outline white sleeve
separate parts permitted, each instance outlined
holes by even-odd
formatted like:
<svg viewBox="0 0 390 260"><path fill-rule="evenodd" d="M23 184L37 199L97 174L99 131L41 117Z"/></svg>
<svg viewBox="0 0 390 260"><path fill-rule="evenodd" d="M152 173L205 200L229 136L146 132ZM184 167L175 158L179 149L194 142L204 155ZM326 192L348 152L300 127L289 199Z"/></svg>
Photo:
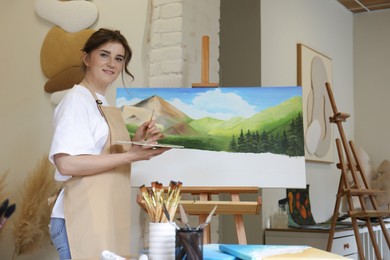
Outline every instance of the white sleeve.
<svg viewBox="0 0 390 260"><path fill-rule="evenodd" d="M66 96L56 108L54 116L54 131L51 148L49 156L50 161L54 163L53 158L55 154L62 153L71 155L92 154L100 154L106 141L108 133L108 126L98 110L96 105L93 99L85 97L77 93Z"/></svg>

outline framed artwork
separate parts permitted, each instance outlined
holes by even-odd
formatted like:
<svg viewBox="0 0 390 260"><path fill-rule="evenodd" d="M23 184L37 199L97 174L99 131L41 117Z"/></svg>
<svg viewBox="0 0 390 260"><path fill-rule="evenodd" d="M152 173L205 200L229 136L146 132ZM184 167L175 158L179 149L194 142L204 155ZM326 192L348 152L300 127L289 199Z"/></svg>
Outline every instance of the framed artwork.
<svg viewBox="0 0 390 260"><path fill-rule="evenodd" d="M184 185L195 186L247 186L270 187L305 187L305 163L303 141L302 102L302 87L293 86L289 87L239 87L217 88L117 88L116 105L121 108L123 117L131 137L138 126L152 117L166 137L158 142L162 145L174 145L175 148L151 160L132 163L132 185L139 186L155 181L167 183L172 180L182 181Z"/></svg>
<svg viewBox="0 0 390 260"><path fill-rule="evenodd" d="M302 87L303 120L305 140L304 142L305 150L305 156L306 160L320 162L333 163L334 157L334 146L333 129L329 119L332 114L331 106L325 84L328 81L332 87L332 60L328 57L313 49L302 44L297 44L297 84Z"/></svg>

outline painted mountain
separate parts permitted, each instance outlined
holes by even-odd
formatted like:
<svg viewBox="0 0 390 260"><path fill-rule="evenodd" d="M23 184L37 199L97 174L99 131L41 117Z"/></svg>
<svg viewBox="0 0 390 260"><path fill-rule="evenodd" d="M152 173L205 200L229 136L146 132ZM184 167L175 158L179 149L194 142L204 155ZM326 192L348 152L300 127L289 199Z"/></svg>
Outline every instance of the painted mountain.
<svg viewBox="0 0 390 260"><path fill-rule="evenodd" d="M268 153L282 154L293 156L304 156L304 151L302 109L302 97L299 95L291 97L276 105L270 106L254 114L249 117L237 116L227 119L219 119L208 116L196 119L182 111L163 98L157 95L152 95L132 105L125 105L121 106L124 119L131 136L137 127L144 122L149 120L152 114L154 119L165 135L165 138L159 142L164 143L182 145L186 148L191 149L245 153Z"/></svg>

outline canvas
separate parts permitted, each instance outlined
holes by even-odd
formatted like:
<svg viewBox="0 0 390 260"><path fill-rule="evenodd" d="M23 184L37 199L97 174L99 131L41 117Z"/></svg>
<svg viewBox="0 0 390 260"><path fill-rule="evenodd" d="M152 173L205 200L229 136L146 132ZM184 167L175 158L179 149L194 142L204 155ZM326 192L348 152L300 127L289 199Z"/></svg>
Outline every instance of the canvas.
<svg viewBox="0 0 390 260"><path fill-rule="evenodd" d="M302 92L300 87L240 87L218 88L117 88L116 105L122 109L123 117L131 136L140 124L153 118L166 137L160 143L184 146L184 149L173 149L147 162L141 162L133 165L133 183L141 185L157 178L152 172L161 171L166 172L158 175L159 182L168 182L172 179L179 180L188 180L187 185L215 185L287 187L301 187L305 185L305 181L302 112ZM291 178L289 183L283 181L280 177L287 175ZM232 177L228 179L219 177L223 175ZM249 178L240 178L244 176Z"/></svg>

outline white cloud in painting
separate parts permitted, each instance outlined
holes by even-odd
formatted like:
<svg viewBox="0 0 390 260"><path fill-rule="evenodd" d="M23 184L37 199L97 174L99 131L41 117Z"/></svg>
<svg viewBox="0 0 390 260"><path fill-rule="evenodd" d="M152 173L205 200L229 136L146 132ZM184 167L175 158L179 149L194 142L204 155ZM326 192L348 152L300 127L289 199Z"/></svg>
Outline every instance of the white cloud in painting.
<svg viewBox="0 0 390 260"><path fill-rule="evenodd" d="M124 97L120 97L116 99L116 105L117 107L121 107L125 105L133 105L141 101L143 101L139 98L134 98L130 100L128 100Z"/></svg>
<svg viewBox="0 0 390 260"><path fill-rule="evenodd" d="M179 99L175 99L168 101L173 105L179 109L184 112L189 116L195 119L206 117L211 117L219 119L226 120L236 116L240 116L247 117L253 116L256 112L256 107L243 100L242 97L232 92L228 93L224 93L219 89L215 89L198 94L190 103L185 103Z"/></svg>

